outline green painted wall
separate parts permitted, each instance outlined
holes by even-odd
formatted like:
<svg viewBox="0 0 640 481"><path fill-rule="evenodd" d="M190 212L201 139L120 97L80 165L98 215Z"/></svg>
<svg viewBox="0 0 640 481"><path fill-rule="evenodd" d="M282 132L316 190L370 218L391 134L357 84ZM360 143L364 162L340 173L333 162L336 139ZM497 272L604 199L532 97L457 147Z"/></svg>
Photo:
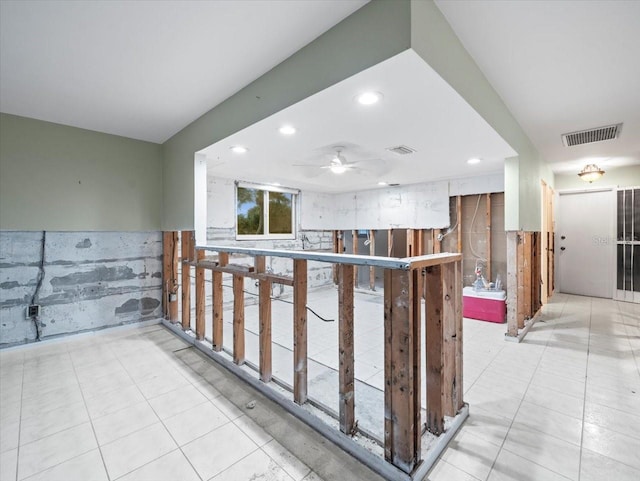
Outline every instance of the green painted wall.
<svg viewBox="0 0 640 481"><path fill-rule="evenodd" d="M110 231L133 231L160 230L162 211L162 166L160 145L6 114L0 114L0 230Z"/></svg>
<svg viewBox="0 0 640 481"><path fill-rule="evenodd" d="M517 161L513 159L505 163L505 207L505 230L541 230L540 180L544 179L549 185L553 186L553 175L540 158L537 151L525 133L464 47L439 9L432 0L411 0L411 47L487 121L518 154Z"/></svg>
<svg viewBox="0 0 640 481"><path fill-rule="evenodd" d="M264 75L198 119L163 144L164 168L164 187L163 226L165 230L193 229L194 224L194 156L195 152L355 74L410 48L410 0L373 0Z"/></svg>
<svg viewBox="0 0 640 481"><path fill-rule="evenodd" d="M605 170L605 175L599 180L591 184L587 183L578 177L577 172L569 174L556 174L555 179L555 186L556 190L571 189L597 188L601 186L632 187L640 187L640 164L633 166L610 168L601 167Z"/></svg>

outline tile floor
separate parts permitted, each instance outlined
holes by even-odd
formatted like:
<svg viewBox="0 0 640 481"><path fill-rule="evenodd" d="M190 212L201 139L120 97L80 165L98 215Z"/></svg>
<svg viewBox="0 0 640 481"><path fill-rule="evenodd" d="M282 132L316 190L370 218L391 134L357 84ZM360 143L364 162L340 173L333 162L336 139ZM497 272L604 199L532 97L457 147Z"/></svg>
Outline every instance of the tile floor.
<svg viewBox="0 0 640 481"><path fill-rule="evenodd" d="M288 414L194 350L159 325L99 332L0 352L0 480L226 480L376 480L381 479ZM520 345L503 341L504 326L465 319L465 399L470 405L470 417L427 477L429 481L484 480L640 480L640 306L606 300L556 294L545 310L544 322L538 322ZM376 384L378 356L370 346L379 328L371 323L367 342L362 342L360 362L373 368L365 381ZM326 351L319 338L312 340L315 353ZM245 406L250 400L258 401L254 410Z"/></svg>

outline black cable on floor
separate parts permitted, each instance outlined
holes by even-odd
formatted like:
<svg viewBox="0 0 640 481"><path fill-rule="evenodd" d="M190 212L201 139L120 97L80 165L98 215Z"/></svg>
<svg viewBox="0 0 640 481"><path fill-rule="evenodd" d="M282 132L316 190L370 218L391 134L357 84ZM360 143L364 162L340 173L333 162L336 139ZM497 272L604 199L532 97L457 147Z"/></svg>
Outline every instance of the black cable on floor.
<svg viewBox="0 0 640 481"><path fill-rule="evenodd" d="M308 311L318 318L324 322L335 322L335 319L328 319L321 316L308 306L305 306ZM283 299L271 296L270 297L271 299L277 301L294 305L294 302ZM255 297L259 297L259 295L243 289L243 292L250 295ZM223 284L223 287L230 288L228 289L233 289L233 286Z"/></svg>
<svg viewBox="0 0 640 481"><path fill-rule="evenodd" d="M43 231L41 241L41 249L39 266L39 270L37 280L36 287L32 296L30 305L35 305L38 299L39 292L42 286L45 275L45 270L44 266L45 262L45 253L46 235L46 231ZM41 323L40 323L37 315L32 315L31 319L34 323L36 330L36 341L41 341Z"/></svg>

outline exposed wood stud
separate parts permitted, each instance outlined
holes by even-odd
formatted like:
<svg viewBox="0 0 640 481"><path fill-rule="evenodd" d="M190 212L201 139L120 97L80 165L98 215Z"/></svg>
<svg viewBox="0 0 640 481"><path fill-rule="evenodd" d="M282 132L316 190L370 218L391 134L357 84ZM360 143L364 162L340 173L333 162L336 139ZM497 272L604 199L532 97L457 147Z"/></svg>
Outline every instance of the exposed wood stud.
<svg viewBox="0 0 640 481"><path fill-rule="evenodd" d="M304 404L307 399L307 312L306 308L307 302L307 261L303 259L294 259L293 273L294 281L293 305L294 319L294 384L293 388L294 394L294 401L298 404Z"/></svg>
<svg viewBox="0 0 640 481"><path fill-rule="evenodd" d="M457 411L455 404L454 398L456 367L456 346L455 344L457 335L456 328L456 263L448 263L441 266L443 296L442 304L443 340L443 411L446 416L454 416Z"/></svg>
<svg viewBox="0 0 640 481"><path fill-rule="evenodd" d="M508 231L507 234L507 321L507 335L513 337L518 337L518 246L518 233L514 231Z"/></svg>
<svg viewBox="0 0 640 481"><path fill-rule="evenodd" d="M233 285L234 305L233 309L234 313L233 324L233 359L236 364L241 365L245 363L245 343L244 310L244 277L237 275L233 275Z"/></svg>
<svg viewBox="0 0 640 481"><path fill-rule="evenodd" d="M462 198L459 194L456 198L456 213L457 221L456 219L457 231L457 252L462 254L462 248L463 244L462 237Z"/></svg>
<svg viewBox="0 0 640 481"><path fill-rule="evenodd" d="M393 229L388 229L387 232L387 241L388 251L387 255L390 257L392 256L393 246Z"/></svg>
<svg viewBox="0 0 640 481"><path fill-rule="evenodd" d="M420 356L419 342L414 337L416 331L413 298L413 289L420 285L413 281L413 275L417 275L416 270L406 271L392 270L386 269L384 275L384 293L385 373L385 459L407 473L411 473L421 453L415 449L419 442L417 431L420 431L420 415L415 411L420 395L416 390L416 380L414 374L414 367Z"/></svg>
<svg viewBox="0 0 640 481"><path fill-rule="evenodd" d="M463 286L462 267L462 260L455 263L455 314L455 368L455 376L453 382L453 399L456 412L462 408L464 403L463 398L464 387L463 380L463 327L462 304L462 290Z"/></svg>
<svg viewBox="0 0 640 481"><path fill-rule="evenodd" d="M339 361L339 418L340 430L350 436L355 430L355 388L354 365L354 287L353 278L355 269L353 265L342 264L338 266L339 272Z"/></svg>
<svg viewBox="0 0 640 481"><path fill-rule="evenodd" d="M518 232L517 257L517 323L518 329L524 328L525 312L525 292L526 294L525 285L525 237L522 232Z"/></svg>
<svg viewBox="0 0 640 481"><path fill-rule="evenodd" d="M492 251L491 242L491 194L487 192L486 197L486 277L489 282L492 278L491 261L491 249Z"/></svg>
<svg viewBox="0 0 640 481"><path fill-rule="evenodd" d="M191 268L189 264L191 259L190 255L191 251L191 231L181 231L181 287L182 323L182 329L186 330L190 329L191 315L191 285L190 272Z"/></svg>
<svg viewBox="0 0 640 481"><path fill-rule="evenodd" d="M178 305L177 292L179 287L178 278L178 263L179 259L178 248L178 232L173 231L163 232L163 310L165 318L173 322L178 321Z"/></svg>
<svg viewBox="0 0 640 481"><path fill-rule="evenodd" d="M439 229L432 229L433 241L433 252L434 254L441 253L441 242L439 239L440 233L441 235L441 230Z"/></svg>
<svg viewBox="0 0 640 481"><path fill-rule="evenodd" d="M222 277L222 273L214 271L212 273L212 347L214 351L219 352L222 350L223 344L223 298Z"/></svg>
<svg viewBox="0 0 640 481"><path fill-rule="evenodd" d="M332 231L333 241L333 253L339 253L338 248L338 232L340 231L334 230ZM332 269L333 281L336 286L338 283L338 275L337 266L336 264L332 264Z"/></svg>
<svg viewBox="0 0 640 481"><path fill-rule="evenodd" d="M440 435L444 430L444 410L443 401L444 395L443 391L444 385L443 334L443 289L442 270L441 266L433 266L426 269L426 275L425 279L426 287L425 315L426 369L427 427L428 431L435 435Z"/></svg>
<svg viewBox="0 0 640 481"><path fill-rule="evenodd" d="M411 317L412 321L413 357L412 402L412 413L413 433L412 438L415 463L420 463L421 457L421 444L423 428L422 415L421 397L422 389L421 381L422 375L421 352L422 328L422 296L424 280L423 269L414 269L410 272L412 287L411 292L412 306Z"/></svg>
<svg viewBox="0 0 640 481"><path fill-rule="evenodd" d="M374 257L375 253L375 230L369 230L369 255ZM375 290L375 267L370 265L369 270L369 284L370 290Z"/></svg>
<svg viewBox="0 0 640 481"><path fill-rule="evenodd" d="M259 279L259 365L260 379L264 382L270 382L272 375L272 347L271 288L272 284L270 280L266 279ZM266 258L263 256L255 256L255 270L259 273L266 273Z"/></svg>
<svg viewBox="0 0 640 481"><path fill-rule="evenodd" d="M196 267L195 293L196 295L196 339L203 340L205 333L205 311L206 305L205 282L205 269L201 267ZM201 262L205 257L205 251L201 250L196 250L196 260Z"/></svg>
<svg viewBox="0 0 640 481"><path fill-rule="evenodd" d="M358 253L358 231L356 230L352 230L352 253L355 255L359 254ZM353 282L355 287L358 287L358 267L354 266L353 275Z"/></svg>

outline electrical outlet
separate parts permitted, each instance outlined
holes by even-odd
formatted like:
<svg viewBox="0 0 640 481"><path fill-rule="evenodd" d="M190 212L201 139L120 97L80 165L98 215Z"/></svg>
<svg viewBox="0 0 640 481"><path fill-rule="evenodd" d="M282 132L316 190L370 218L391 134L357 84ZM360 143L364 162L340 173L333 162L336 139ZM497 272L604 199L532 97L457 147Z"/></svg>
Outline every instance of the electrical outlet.
<svg viewBox="0 0 640 481"><path fill-rule="evenodd" d="M170 293L169 296L169 302L173 302L177 301L177 294L175 293Z"/></svg>
<svg viewBox="0 0 640 481"><path fill-rule="evenodd" d="M34 317L39 317L40 315L41 310L41 306L36 304L32 305L29 305L27 309L26 310L26 319L30 319Z"/></svg>

